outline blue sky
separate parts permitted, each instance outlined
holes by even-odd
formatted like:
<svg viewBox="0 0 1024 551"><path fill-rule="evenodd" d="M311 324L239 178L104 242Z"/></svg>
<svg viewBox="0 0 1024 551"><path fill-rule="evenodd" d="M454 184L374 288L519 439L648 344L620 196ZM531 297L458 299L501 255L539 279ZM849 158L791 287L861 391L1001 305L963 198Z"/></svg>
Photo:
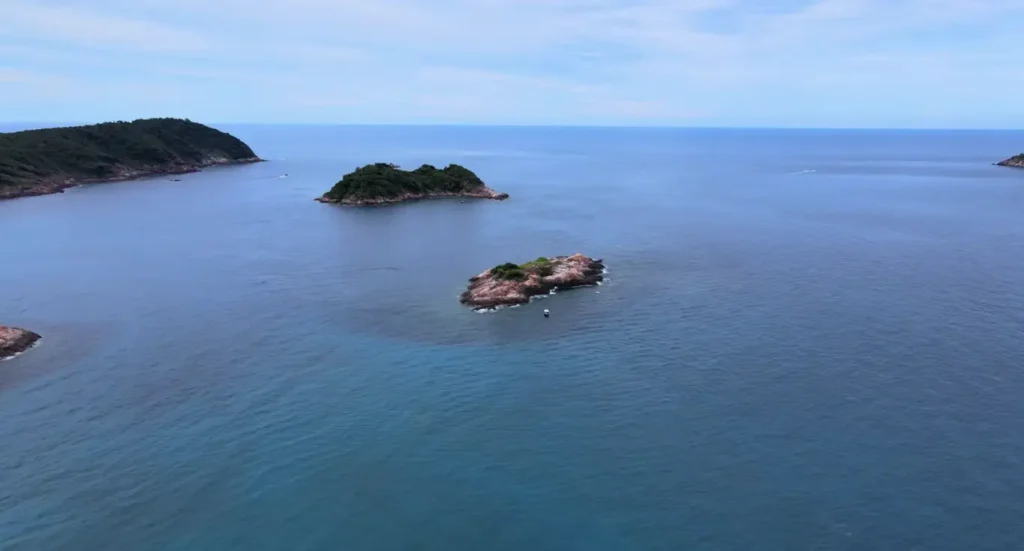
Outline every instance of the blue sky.
<svg viewBox="0 0 1024 551"><path fill-rule="evenodd" d="M121 0L0 0L0 120L81 122L156 116L182 116L205 122L555 124L810 127L1024 128L1024 0Z"/></svg>

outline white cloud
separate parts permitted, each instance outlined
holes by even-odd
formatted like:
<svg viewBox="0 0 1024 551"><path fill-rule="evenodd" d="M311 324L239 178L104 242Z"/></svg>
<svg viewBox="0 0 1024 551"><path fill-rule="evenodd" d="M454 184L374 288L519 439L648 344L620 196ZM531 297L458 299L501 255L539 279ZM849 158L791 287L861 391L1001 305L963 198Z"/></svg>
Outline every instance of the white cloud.
<svg viewBox="0 0 1024 551"><path fill-rule="evenodd" d="M39 2L25 2L18 0L3 0L0 4L0 36L8 38L33 40L48 39L74 44L93 46L119 46L150 50L197 50L205 47L205 41L196 34L149 21L124 18L116 15L98 13L65 5L49 5Z"/></svg>
<svg viewBox="0 0 1024 551"><path fill-rule="evenodd" d="M0 83L7 83L5 84L30 82L37 77L34 73L24 70L0 67Z"/></svg>
<svg viewBox="0 0 1024 551"><path fill-rule="evenodd" d="M0 27L0 48L4 37L21 42L26 66L77 80L128 76L151 78L182 94L175 106L212 93L234 100L220 111L244 115L240 108L264 103L281 118L373 119L394 117L489 121L687 122L734 113L740 117L770 117L777 112L850 113L854 106L866 119L889 96L922 118L956 101L959 109L1021 110L1009 89L1021 83L1013 71L1015 53L1024 50L1024 0L796 0L788 11L754 0L181 0L46 0L0 0L0 20L16 23ZM109 56L77 51L70 45L103 49ZM855 87L877 86L859 103ZM215 97L201 107L214 112ZM988 107L970 103L984 97ZM9 71L7 80L25 77ZM928 101L909 101L917 94Z"/></svg>

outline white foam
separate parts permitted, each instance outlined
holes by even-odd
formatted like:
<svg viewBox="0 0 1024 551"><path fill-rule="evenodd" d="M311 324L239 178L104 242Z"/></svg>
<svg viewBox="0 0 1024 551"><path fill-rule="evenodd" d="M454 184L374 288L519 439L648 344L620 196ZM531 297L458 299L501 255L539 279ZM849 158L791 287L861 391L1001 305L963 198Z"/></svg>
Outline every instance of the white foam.
<svg viewBox="0 0 1024 551"><path fill-rule="evenodd" d="M42 342L42 338L40 338L26 349L24 351L20 352L8 357L4 358L0 358L0 362L11 360L23 354L24 354L38 346Z"/></svg>
<svg viewBox="0 0 1024 551"><path fill-rule="evenodd" d="M489 307L473 308L474 313L483 314L495 312L499 310L509 308L517 308L523 305L519 304L513 304L511 305L501 305Z"/></svg>
<svg viewBox="0 0 1024 551"><path fill-rule="evenodd" d="M806 174L812 173L814 173L817 171L814 169L808 169L806 170L799 171L791 174L795 175Z"/></svg>

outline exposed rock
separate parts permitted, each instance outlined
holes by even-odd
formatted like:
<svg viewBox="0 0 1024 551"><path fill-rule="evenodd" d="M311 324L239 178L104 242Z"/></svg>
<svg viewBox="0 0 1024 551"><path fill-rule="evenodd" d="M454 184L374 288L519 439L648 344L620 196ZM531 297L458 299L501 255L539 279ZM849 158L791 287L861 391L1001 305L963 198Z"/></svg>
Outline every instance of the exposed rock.
<svg viewBox="0 0 1024 551"><path fill-rule="evenodd" d="M324 203L352 206L380 206L410 201L447 197L468 197L484 199L505 200L510 196L506 193L500 193L486 187L470 191L460 192L404 193L398 196L388 197L380 196L368 198L351 198L337 199L325 196L320 197L315 200Z"/></svg>
<svg viewBox="0 0 1024 551"><path fill-rule="evenodd" d="M578 253L571 256L563 256L551 258L540 258L535 261L520 265L504 264L488 270L470 279L468 289L459 297L462 303L479 308L486 308L527 303L534 296L547 294L556 289L560 290L583 286L595 285L602 281L605 267L601 259L594 259Z"/></svg>
<svg viewBox="0 0 1024 551"><path fill-rule="evenodd" d="M0 360L6 359L10 357L25 351L35 344L42 337L34 332L23 329L4 326L0 326Z"/></svg>
<svg viewBox="0 0 1024 551"><path fill-rule="evenodd" d="M1019 168L1024 168L1024 153L1019 155L1015 156L998 163L996 164L999 166Z"/></svg>
<svg viewBox="0 0 1024 551"><path fill-rule="evenodd" d="M114 174L108 177L100 178L61 178L39 181L33 187L25 188L0 188L0 200L62 193L67 189L87 184L109 183L134 180L153 176L199 172L203 169L215 166L243 164L263 162L260 158L256 157L240 159L228 159L212 157L195 163L178 163L167 165L156 165L140 168L117 167L113 168Z"/></svg>

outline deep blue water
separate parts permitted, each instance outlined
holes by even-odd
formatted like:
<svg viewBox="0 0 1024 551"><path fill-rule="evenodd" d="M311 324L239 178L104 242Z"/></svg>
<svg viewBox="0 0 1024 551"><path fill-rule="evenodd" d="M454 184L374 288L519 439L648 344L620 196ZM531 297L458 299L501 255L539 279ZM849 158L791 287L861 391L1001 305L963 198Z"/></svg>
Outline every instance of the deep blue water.
<svg viewBox="0 0 1024 551"><path fill-rule="evenodd" d="M1024 547L1024 172L989 164L1024 149L1024 133L618 129L227 126L271 162L145 182L87 186L62 194L0 203L0 322L32 328L45 335L41 346L0 366L0 546L7 550L545 550L1012 550ZM364 211L312 202L352 167L374 161L465 165L512 198L506 202L432 201ZM493 264L575 252L604 258L610 269L606 286L567 292L521 308L477 315L456 301L468 277Z"/></svg>

